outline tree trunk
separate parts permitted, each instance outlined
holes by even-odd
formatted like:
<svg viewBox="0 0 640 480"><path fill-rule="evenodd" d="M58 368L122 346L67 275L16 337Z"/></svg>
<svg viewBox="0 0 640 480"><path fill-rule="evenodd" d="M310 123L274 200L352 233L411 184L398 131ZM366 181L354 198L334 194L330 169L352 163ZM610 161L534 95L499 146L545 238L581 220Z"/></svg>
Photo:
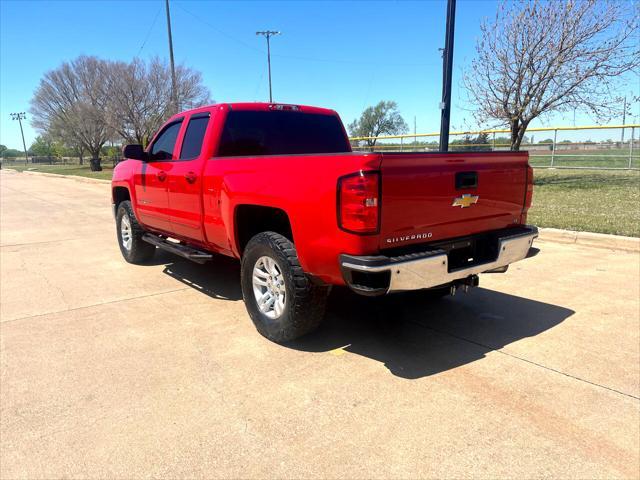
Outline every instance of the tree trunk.
<svg viewBox="0 0 640 480"><path fill-rule="evenodd" d="M99 156L99 152L92 152L92 157L90 163L90 168L92 172L102 171L101 163L101 159Z"/></svg>
<svg viewBox="0 0 640 480"><path fill-rule="evenodd" d="M522 142L528 126L530 119L529 120L523 121L516 120L511 122L510 126L511 134L511 151L519 151Z"/></svg>
<svg viewBox="0 0 640 480"><path fill-rule="evenodd" d="M511 151L519 151L520 143L518 139L520 127L518 120L513 120L510 124L511 146Z"/></svg>

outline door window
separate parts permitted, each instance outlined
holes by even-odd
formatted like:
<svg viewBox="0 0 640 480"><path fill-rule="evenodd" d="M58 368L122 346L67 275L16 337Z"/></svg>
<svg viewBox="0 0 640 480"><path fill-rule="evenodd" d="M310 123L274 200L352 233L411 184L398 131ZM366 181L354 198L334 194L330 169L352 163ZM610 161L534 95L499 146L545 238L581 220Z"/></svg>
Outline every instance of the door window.
<svg viewBox="0 0 640 480"><path fill-rule="evenodd" d="M168 125L158 137L152 146L150 154L150 161L164 161L173 159L173 152L175 144L182 122L179 121Z"/></svg>
<svg viewBox="0 0 640 480"><path fill-rule="evenodd" d="M196 159L200 154L205 134L209 119L208 113L206 116L202 116L192 117L189 122L184 138L179 159L186 160Z"/></svg>

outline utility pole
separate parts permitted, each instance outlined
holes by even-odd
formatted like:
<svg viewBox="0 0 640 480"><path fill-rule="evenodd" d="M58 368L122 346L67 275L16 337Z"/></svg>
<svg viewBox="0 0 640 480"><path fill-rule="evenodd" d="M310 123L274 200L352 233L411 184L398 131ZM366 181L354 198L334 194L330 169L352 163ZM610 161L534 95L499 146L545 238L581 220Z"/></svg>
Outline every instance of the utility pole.
<svg viewBox="0 0 640 480"><path fill-rule="evenodd" d="M623 114L622 123L623 127L626 123L626 117L627 99L626 94L624 98L623 109ZM625 128L622 128L621 139L621 147L622 149L622 144L624 144L625 130Z"/></svg>
<svg viewBox="0 0 640 480"><path fill-rule="evenodd" d="M266 30L268 31L257 31L255 35L261 35L265 37L267 42L268 69L269 89L269 102L273 104L272 93L272 82L271 75L270 52L270 37L273 36L281 35L281 31L272 31Z"/></svg>
<svg viewBox="0 0 640 480"><path fill-rule="evenodd" d="M453 58L456 0L448 0L447 9L445 44L443 55L443 79L442 100L440 104L441 112L440 151L444 152L448 151L450 121L451 101L451 92L452 74Z"/></svg>
<svg viewBox="0 0 640 480"><path fill-rule="evenodd" d="M177 92L177 86L175 70L172 37L171 23L170 16L169 0L165 0L168 37L169 48L170 62L171 74L172 88L171 92L172 102L175 110L174 113L178 113L180 111Z"/></svg>
<svg viewBox="0 0 640 480"><path fill-rule="evenodd" d="M20 127L23 146L24 151L25 155L25 166L28 162L28 155L25 141L24 136L23 129L21 121L26 118L26 116L25 112L20 112L16 113L10 113L12 120L18 120Z"/></svg>

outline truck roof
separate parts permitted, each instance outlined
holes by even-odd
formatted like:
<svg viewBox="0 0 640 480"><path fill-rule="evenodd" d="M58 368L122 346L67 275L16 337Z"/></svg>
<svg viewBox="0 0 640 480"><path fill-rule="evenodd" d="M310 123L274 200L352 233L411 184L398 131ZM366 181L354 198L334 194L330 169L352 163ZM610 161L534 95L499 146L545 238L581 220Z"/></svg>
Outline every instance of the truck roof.
<svg viewBox="0 0 640 480"><path fill-rule="evenodd" d="M183 111L173 116L172 118L184 115L210 111L216 108L220 108L234 110L263 111L276 110L297 110L306 113L330 115L337 115L336 110L312 106L292 104L260 102L231 102L229 103L221 103L208 105Z"/></svg>

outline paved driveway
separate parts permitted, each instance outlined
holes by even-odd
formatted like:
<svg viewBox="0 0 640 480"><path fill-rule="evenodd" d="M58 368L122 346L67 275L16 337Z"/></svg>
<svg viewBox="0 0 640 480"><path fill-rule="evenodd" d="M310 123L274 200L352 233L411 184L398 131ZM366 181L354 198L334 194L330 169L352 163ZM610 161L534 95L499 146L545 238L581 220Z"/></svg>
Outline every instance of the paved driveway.
<svg viewBox="0 0 640 480"><path fill-rule="evenodd" d="M121 260L111 217L108 185L1 171L0 472L0 477L221 477L232 478L285 477L362 478L395 477L514 477L637 478L640 470L640 264L638 254L579 246L539 242L541 255L512 267L506 275L483 275L479 289L434 303L415 293L372 301L339 290L332 293L326 322L319 332L286 347L270 343L256 333L241 302L238 263L222 258L202 267L161 252L149 266L132 266Z"/></svg>

